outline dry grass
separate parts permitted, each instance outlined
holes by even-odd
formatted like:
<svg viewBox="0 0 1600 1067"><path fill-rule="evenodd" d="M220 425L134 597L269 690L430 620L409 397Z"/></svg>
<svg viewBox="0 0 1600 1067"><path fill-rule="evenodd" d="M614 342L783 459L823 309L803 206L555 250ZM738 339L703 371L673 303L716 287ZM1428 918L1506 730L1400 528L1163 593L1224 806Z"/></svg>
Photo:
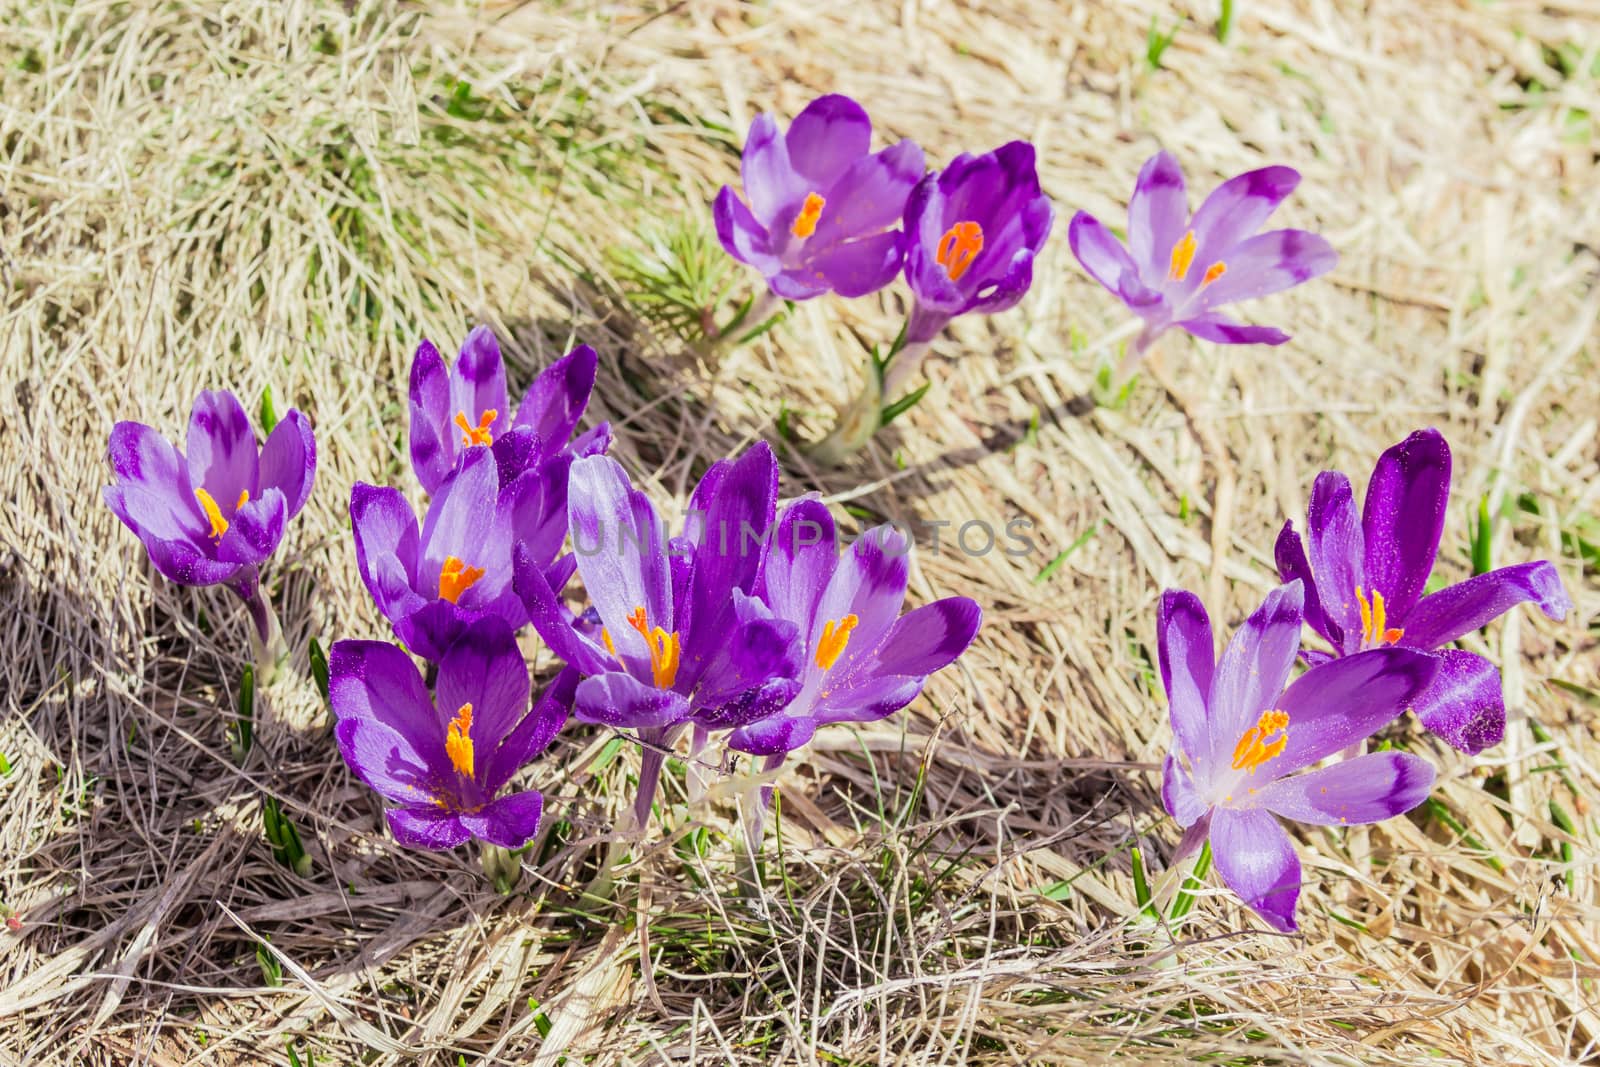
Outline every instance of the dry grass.
<svg viewBox="0 0 1600 1067"><path fill-rule="evenodd" d="M1600 942L1597 585L1574 553L1600 514L1600 347L1595 343L1600 11L1583 0L1250 1L1224 47L1198 4L1156 73L1143 62L1152 2L688 2L647 15L627 4L501 5L452 13L390 3L9 1L0 12L0 488L0 843L0 898L23 926L0 934L0 1060L31 1064L265 1064L316 1063L1045 1062L1555 1063L1596 1057ZM306 667L306 640L385 633L357 578L343 510L352 480L406 484L401 390L412 344L490 321L508 341L516 384L579 337L603 356L596 408L619 427L618 458L672 500L711 459L772 432L782 402L809 428L854 386L865 343L893 335L903 298L808 304L776 332L710 366L626 298L609 252L705 205L736 169L737 134L759 108L789 113L827 89L865 99L887 133L916 137L936 160L1018 136L1035 138L1062 223L1028 302L998 320L961 322L930 362L931 395L852 468L825 474L792 459L786 486L900 520L1031 519L1040 551L1025 558L921 552L913 597L968 593L989 607L979 644L901 720L823 739L782 776L781 857L769 857L764 895L737 892L725 805L673 810L668 829L621 870L612 901L583 896L626 797L630 754L607 736L576 728L532 775L559 814L517 896L489 892L469 854L402 853L384 837L377 801L342 769ZM1464 574L1469 512L1486 492L1497 507L1496 561L1557 557L1579 609L1563 626L1517 612L1470 643L1502 659L1513 722L1507 744L1473 765L1415 737L1442 768L1435 810L1358 833L1299 832L1308 874L1300 939L1265 934L1228 896L1209 892L1177 932L1138 923L1128 860L1135 833L1155 867L1174 841L1151 774L1168 736L1151 669L1154 597L1167 584L1194 587L1231 624L1271 582L1270 540L1320 468L1365 473L1383 446L1423 423L1444 427L1457 452L1457 489L1441 569ZM269 576L295 656L243 770L224 743L248 625L228 597L165 585L99 500L105 437L118 417L179 430L196 389L227 385L252 398L266 385L311 415L320 443L319 487ZM1328 234L1344 256L1333 276L1252 310L1297 334L1284 349L1231 352L1172 338L1126 409L1072 415L1067 402L1089 386L1098 342L1121 326L1120 311L1070 262L1063 223L1075 207L1117 217L1137 167L1159 142L1184 158L1196 190L1263 160L1293 163L1307 176L1283 216ZM264 793L297 821L315 864L305 879L276 866L259 827ZM1035 582L1046 561L1088 533L1054 577Z"/></svg>

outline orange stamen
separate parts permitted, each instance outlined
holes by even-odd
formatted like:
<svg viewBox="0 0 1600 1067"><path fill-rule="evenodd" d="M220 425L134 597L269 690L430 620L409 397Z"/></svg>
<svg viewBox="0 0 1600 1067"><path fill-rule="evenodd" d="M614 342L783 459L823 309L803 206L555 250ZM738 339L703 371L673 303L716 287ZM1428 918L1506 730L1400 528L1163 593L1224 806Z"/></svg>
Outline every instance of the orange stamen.
<svg viewBox="0 0 1600 1067"><path fill-rule="evenodd" d="M209 537L220 540L224 536L230 525L230 521L223 516L217 503L210 493L205 488L197 488L193 491L210 523ZM249 500L248 490L243 490L235 504L235 512Z"/></svg>
<svg viewBox="0 0 1600 1067"><path fill-rule="evenodd" d="M448 556L442 567L439 582L439 597L456 604L462 594L485 575L485 571L481 568L467 566L458 557Z"/></svg>
<svg viewBox="0 0 1600 1067"><path fill-rule="evenodd" d="M858 617L854 614L848 614L836 621L830 620L825 622L822 633L818 641L815 657L816 665L824 670L831 669L847 645L850 633L858 623Z"/></svg>
<svg viewBox="0 0 1600 1067"><path fill-rule="evenodd" d="M1175 244L1171 252L1169 274L1170 280L1182 282L1186 277L1196 253L1197 243L1194 233L1191 229Z"/></svg>
<svg viewBox="0 0 1600 1067"><path fill-rule="evenodd" d="M679 635L675 632L668 632L660 627L649 627L646 609L640 605L626 620L645 640L650 657L653 680L657 688L669 688L673 685L680 662L681 649ZM605 635L610 648L609 635Z"/></svg>
<svg viewBox="0 0 1600 1067"><path fill-rule="evenodd" d="M1245 770L1252 774L1262 765L1281 754L1287 747L1288 714L1280 710L1264 711L1256 724L1244 732L1235 747L1231 764L1234 770ZM1269 742L1268 738L1275 733L1281 733L1280 737Z"/></svg>
<svg viewBox="0 0 1600 1067"><path fill-rule="evenodd" d="M454 719L449 723L445 745L447 754L457 772L468 779L474 777L474 745L470 735L473 711L473 706L470 702L461 705Z"/></svg>
<svg viewBox="0 0 1600 1067"><path fill-rule="evenodd" d="M936 247L936 263L946 268L947 275L951 281L958 281L970 267L984 246L984 235L980 225L972 221L960 221L944 233Z"/></svg>
<svg viewBox="0 0 1600 1067"><path fill-rule="evenodd" d="M1227 267L1226 263L1222 261L1218 261L1207 268L1202 278L1201 287L1203 288L1209 285L1224 275L1227 271Z"/></svg>
<svg viewBox="0 0 1600 1067"><path fill-rule="evenodd" d="M1386 609L1383 594L1375 590L1369 602L1362 588L1357 586L1355 593L1358 599L1362 621L1362 648L1373 648L1396 644L1404 635L1403 629L1387 627Z"/></svg>
<svg viewBox="0 0 1600 1067"><path fill-rule="evenodd" d="M800 212L792 224L791 231L796 238L805 239L813 235L826 203L826 199L815 192L809 192L805 199Z"/></svg>
<svg viewBox="0 0 1600 1067"><path fill-rule="evenodd" d="M462 446L482 445L487 446L492 444L492 435L490 427L499 414L496 409L485 409L480 416L479 424L475 427L470 424L465 411L458 411L453 421L462 432Z"/></svg>

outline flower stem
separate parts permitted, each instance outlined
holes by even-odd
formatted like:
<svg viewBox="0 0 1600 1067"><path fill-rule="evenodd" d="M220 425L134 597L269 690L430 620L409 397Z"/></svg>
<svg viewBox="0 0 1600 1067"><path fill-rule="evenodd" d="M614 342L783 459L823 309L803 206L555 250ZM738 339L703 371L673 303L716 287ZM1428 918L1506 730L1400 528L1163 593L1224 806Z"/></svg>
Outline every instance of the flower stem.
<svg viewBox="0 0 1600 1067"><path fill-rule="evenodd" d="M881 426L882 418L881 410L882 388L877 367L868 366L862 390L849 405L839 410L833 428L828 435L808 450L810 457L819 463L830 466L838 466L865 445Z"/></svg>
<svg viewBox="0 0 1600 1067"><path fill-rule="evenodd" d="M509 895L514 889L521 877L521 862L517 854L503 847L484 842L481 844L480 859L483 871L497 891L503 895Z"/></svg>
<svg viewBox="0 0 1600 1067"><path fill-rule="evenodd" d="M888 398L893 398L902 393L919 370L930 348L930 342L909 341L896 353L891 353L884 378L883 395Z"/></svg>
<svg viewBox="0 0 1600 1067"><path fill-rule="evenodd" d="M277 617L262 589L258 586L251 594L243 599L252 619L251 643L256 666L255 677L258 685L264 687L270 683L275 675L279 665L287 656L288 652Z"/></svg>

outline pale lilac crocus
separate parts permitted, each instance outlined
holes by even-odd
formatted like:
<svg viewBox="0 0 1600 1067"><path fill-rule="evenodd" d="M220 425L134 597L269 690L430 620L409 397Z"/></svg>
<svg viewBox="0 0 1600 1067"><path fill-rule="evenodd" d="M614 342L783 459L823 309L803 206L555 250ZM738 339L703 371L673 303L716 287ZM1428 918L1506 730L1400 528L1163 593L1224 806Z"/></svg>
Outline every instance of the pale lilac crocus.
<svg viewBox="0 0 1600 1067"><path fill-rule="evenodd" d="M493 448L506 485L519 475L565 459L604 452L610 443L609 424L602 423L574 439L570 438L588 404L596 374L597 356L592 347L583 344L541 371L514 412L510 409L504 363L495 335L486 325L471 330L455 362L447 367L433 342L423 339L416 352L410 372L410 452L415 473L425 492L435 493L455 469L458 460L469 448L479 445Z"/></svg>
<svg viewBox="0 0 1600 1067"><path fill-rule="evenodd" d="M275 618L259 588L259 568L278 546L288 522L304 507L315 481L316 449L310 424L297 410L288 411L259 448L243 406L231 391L204 391L194 402L186 440L187 456L152 427L131 420L117 423L110 436L108 453L116 481L102 491L107 506L141 539L155 568L171 582L194 586L225 585L243 599L251 614L258 662L275 642Z"/></svg>
<svg viewBox="0 0 1600 1067"><path fill-rule="evenodd" d="M751 594L774 515L779 472L770 447L760 442L738 458L714 463L694 490L684 534L668 540L662 522L645 494L634 489L621 466L608 457L587 457L572 464L568 503L573 553L599 626L574 617L525 550L516 551L515 587L536 630L559 656L586 676L576 691L575 714L579 720L635 731L643 749L635 818L639 826L648 818L665 754L690 724L704 732L736 728L766 717L786 705L798 691L798 639L795 624L777 618Z"/></svg>
<svg viewBox="0 0 1600 1067"><path fill-rule="evenodd" d="M1349 656L1370 648L1392 646L1435 652L1440 662L1438 678L1412 708L1423 725L1460 750L1472 755L1501 742L1506 720L1500 675L1493 663L1476 653L1445 647L1521 603L1533 603L1551 619L1562 620L1572 605L1554 565L1541 560L1498 569L1423 595L1436 560L1447 509L1451 475L1451 453L1443 435L1431 428L1415 432L1383 453L1374 470L1359 517L1349 477L1339 472L1323 472L1315 480L1307 518L1309 550L1289 520L1280 531L1275 553L1280 576L1305 583L1305 621L1332 646L1334 656ZM1311 660L1327 655L1313 651L1306 654Z"/></svg>
<svg viewBox="0 0 1600 1067"><path fill-rule="evenodd" d="M884 287L898 274L904 257L899 222L908 194L925 171L922 150L908 139L875 153L871 151L871 122L863 107L847 96L832 94L813 100L781 134L774 116L762 113L752 123L742 156L742 178L748 205L728 186L723 186L714 203L714 218L719 239L730 256L759 270L777 298L803 300L831 291L847 297L861 296Z"/></svg>
<svg viewBox="0 0 1600 1067"><path fill-rule="evenodd" d="M1178 161L1166 151L1149 158L1139 174L1129 204L1126 246L1096 218L1080 210L1069 224L1069 245L1085 270L1143 320L1143 329L1128 348L1124 370L1141 360L1158 337L1174 327L1219 344L1282 344L1290 335L1273 327L1245 325L1222 313L1221 307L1290 288L1333 269L1339 257L1328 242L1317 234L1295 229L1256 232L1300 182L1300 174L1288 166L1269 166L1231 178L1213 191L1191 217L1188 208L1185 181Z"/></svg>
<svg viewBox="0 0 1600 1067"><path fill-rule="evenodd" d="M564 669L530 710L530 681L527 666L510 628L501 620L486 617L466 628L441 659L432 698L414 662L398 647L385 642L346 640L333 645L329 662L329 698L337 719L335 738L345 762L360 780L390 802L384 814L396 841L406 847L439 850L453 848L473 838L508 849L521 848L538 831L543 796L532 788L499 795L512 778L548 746L569 715L577 673Z"/></svg>
<svg viewBox="0 0 1600 1067"><path fill-rule="evenodd" d="M1324 663L1288 682L1300 643L1304 591L1297 580L1275 589L1233 636L1219 661L1214 659L1211 623L1197 596L1172 590L1162 596L1158 620L1159 663L1175 742L1164 766L1162 793L1165 808L1186 831L1178 858L1194 853L1209 838L1215 866L1226 885L1268 924L1282 932L1296 929L1296 905L1302 883L1300 861L1279 817L1326 827L1382 822L1424 801L1434 781L1434 768L1414 754L1392 751L1367 754L1308 771L1309 767L1359 742L1399 716L1430 683L1438 667L1433 657L1407 649L1383 648Z"/></svg>

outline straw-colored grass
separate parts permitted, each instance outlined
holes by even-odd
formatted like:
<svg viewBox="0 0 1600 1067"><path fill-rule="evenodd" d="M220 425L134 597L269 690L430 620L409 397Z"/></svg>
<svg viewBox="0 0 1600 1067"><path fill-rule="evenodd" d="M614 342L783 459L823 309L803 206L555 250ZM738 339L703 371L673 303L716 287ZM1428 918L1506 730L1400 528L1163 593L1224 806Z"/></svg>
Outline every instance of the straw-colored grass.
<svg viewBox="0 0 1600 1067"><path fill-rule="evenodd" d="M0 932L0 1062L47 1064L351 1063L1422 1063L1545 1064L1594 1058L1600 1045L1599 662L1593 551L1600 511L1600 346L1593 337L1600 216L1600 11L1583 0L1244 1L1227 44L1215 40L1211 5L1060 0L486 5L463 10L379 2L10 0L0 13L0 751L0 900L21 926ZM1019 136L1036 140L1059 225L1028 300L1014 313L958 323L929 360L930 395L850 467L824 472L786 455L786 494L820 489L839 513L951 523L936 554L924 528L911 596L972 595L988 610L980 640L907 714L858 733L836 727L785 769L761 895L738 891L726 802L685 808L680 772L665 784L666 811L603 899L585 896L628 798L635 753L606 733L575 726L527 777L549 796L550 823L516 895L495 895L470 852L406 853L386 838L378 802L341 765L307 667L306 641L386 634L357 577L344 508L353 480L406 485L404 383L412 346L424 334L451 348L479 320L501 332L516 387L578 339L602 354L593 415L614 421L617 458L674 507L708 462L774 432L780 410L813 434L855 387L867 344L894 336L906 298L812 301L758 342L712 361L640 310L614 255L706 213L753 115L837 89L867 102L885 137L914 136L935 162ZM1381 448L1427 423L1444 428L1456 451L1456 489L1439 570L1465 575L1470 518L1488 495L1496 563L1556 558L1578 608L1562 625L1521 609L1466 643L1502 662L1512 722L1505 745L1472 762L1410 733L1441 770L1433 807L1364 831L1296 830L1307 872L1300 937L1275 936L1214 887L1177 931L1138 921L1129 861L1135 838L1158 880L1176 837L1155 793L1169 729L1152 666L1154 602L1163 586L1193 587L1230 627L1273 582L1271 539L1328 466L1363 479ZM253 755L235 767L225 737L247 648L245 616L227 594L168 586L101 502L106 434L123 417L179 433L197 389L229 386L253 401L267 385L316 425L319 485L268 576L295 658L268 693ZM1343 255L1333 275L1248 309L1296 334L1284 348L1230 351L1170 336L1124 409L1075 413L1124 314L1070 259L1064 222L1079 207L1118 221L1138 165L1160 144L1181 156L1195 197L1225 176L1270 161L1298 166L1306 179L1279 217L1326 233ZM314 864L304 879L275 864L259 823L266 794L297 823ZM1033 554L951 552L957 526L1031 521ZM1188 16L1156 72L1145 65L1146 29Z"/></svg>

